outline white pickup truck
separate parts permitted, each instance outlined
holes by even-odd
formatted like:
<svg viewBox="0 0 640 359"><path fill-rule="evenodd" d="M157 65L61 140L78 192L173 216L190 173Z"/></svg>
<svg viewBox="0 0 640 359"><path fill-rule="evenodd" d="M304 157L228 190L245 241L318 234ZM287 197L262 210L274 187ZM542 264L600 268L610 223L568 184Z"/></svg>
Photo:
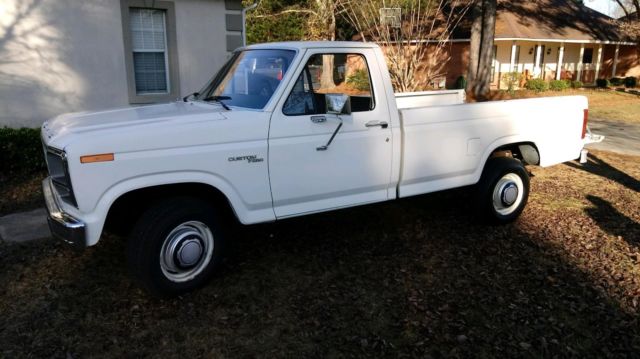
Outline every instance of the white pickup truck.
<svg viewBox="0 0 640 359"><path fill-rule="evenodd" d="M43 123L42 136L50 176L43 183L52 235L81 247L96 245L104 229L128 233L127 256L133 273L148 290L159 295L179 294L205 283L220 262L225 242L233 235L225 232L225 213L231 213L241 224L252 224L433 192L462 186L477 185L476 205L486 218L502 224L518 218L528 199L529 179L524 164L549 166L578 158L591 137L586 133L588 108L586 97L560 97L465 104L463 91L424 92L395 95L381 48L373 44L350 42L295 42L254 45L237 50L202 90L174 103L63 115Z"/></svg>

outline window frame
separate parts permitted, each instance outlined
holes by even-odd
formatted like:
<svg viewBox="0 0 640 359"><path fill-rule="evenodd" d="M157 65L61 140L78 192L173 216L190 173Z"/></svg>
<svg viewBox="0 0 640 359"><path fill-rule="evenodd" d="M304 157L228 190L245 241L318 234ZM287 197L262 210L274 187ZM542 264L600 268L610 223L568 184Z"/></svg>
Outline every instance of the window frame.
<svg viewBox="0 0 640 359"><path fill-rule="evenodd" d="M499 76L496 80L496 68L499 67L497 61L497 57L498 47L497 45L493 45L492 50L492 58L491 77L491 81L489 82L493 83L501 81L500 80Z"/></svg>
<svg viewBox="0 0 640 359"><path fill-rule="evenodd" d="M354 113L366 112L370 112L375 110L377 106L377 102L376 100L373 79L371 75L371 69L366 54L358 51L341 51L337 51L333 52L316 52L308 53L303 59L300 64L300 68L293 73L292 78L293 80L291 86L285 89L282 104L280 107L280 111L284 116L289 117L311 116L318 115L326 115L326 113L306 114L286 114L284 111L284 107L295 87L295 83L307 67L308 62L313 56L334 55L346 55L344 56L355 55L360 56L363 60L366 66L368 75L371 95L371 105L368 111L357 111ZM311 83L310 86L314 86Z"/></svg>
<svg viewBox="0 0 640 359"><path fill-rule="evenodd" d="M150 2L142 0L121 0L121 13L123 37L128 96L130 104L144 104L173 101L179 97L179 70L177 46L175 7L174 3L169 1L156 1ZM167 72L167 93L157 93L139 94L136 89L132 36L130 24L130 14L131 8L162 10L164 11L165 25L165 36L166 42L165 53Z"/></svg>

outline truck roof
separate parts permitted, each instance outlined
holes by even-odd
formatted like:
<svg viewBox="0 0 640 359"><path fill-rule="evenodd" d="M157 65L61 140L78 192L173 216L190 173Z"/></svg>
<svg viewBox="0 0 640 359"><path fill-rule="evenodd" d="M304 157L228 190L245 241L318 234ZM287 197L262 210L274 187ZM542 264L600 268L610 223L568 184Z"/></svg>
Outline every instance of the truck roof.
<svg viewBox="0 0 640 359"><path fill-rule="evenodd" d="M289 42L277 42L257 44L248 46L240 49L293 49L298 50L314 48L378 48L379 46L374 43L370 43L351 41L291 41Z"/></svg>

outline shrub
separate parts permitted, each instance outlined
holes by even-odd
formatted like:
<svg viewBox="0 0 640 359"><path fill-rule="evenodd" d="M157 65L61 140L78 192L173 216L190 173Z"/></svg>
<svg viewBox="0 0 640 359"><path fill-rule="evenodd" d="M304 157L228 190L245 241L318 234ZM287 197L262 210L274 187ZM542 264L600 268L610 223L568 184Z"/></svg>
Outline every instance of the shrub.
<svg viewBox="0 0 640 359"><path fill-rule="evenodd" d="M612 86L620 86L624 84L624 80L622 78L614 77L609 80L609 81Z"/></svg>
<svg viewBox="0 0 640 359"><path fill-rule="evenodd" d="M572 81L571 83L571 87L575 89L581 88L585 85L580 81Z"/></svg>
<svg viewBox="0 0 640 359"><path fill-rule="evenodd" d="M626 88L635 88L637 85L637 79L634 77L626 77L624 80L624 84Z"/></svg>
<svg viewBox="0 0 640 359"><path fill-rule="evenodd" d="M609 86L609 81L606 79L597 79L596 82L596 86L599 88L608 88Z"/></svg>
<svg viewBox="0 0 640 359"><path fill-rule="evenodd" d="M549 89L549 85L545 80L541 79L531 79L526 82L525 86L528 90L532 90L537 92L541 92L546 91Z"/></svg>
<svg viewBox="0 0 640 359"><path fill-rule="evenodd" d="M456 81L455 88L456 89L466 89L467 82L465 77L463 76L459 76Z"/></svg>
<svg viewBox="0 0 640 359"><path fill-rule="evenodd" d="M549 82L549 88L554 91L563 91L569 88L569 86L570 86L568 82L564 80L553 80Z"/></svg>
<svg viewBox="0 0 640 359"><path fill-rule="evenodd" d="M363 69L360 69L355 71L352 75L348 76L346 82L354 88L360 91L370 91L371 88L370 83L369 76L367 71Z"/></svg>
<svg viewBox="0 0 640 359"><path fill-rule="evenodd" d="M40 136L40 129L26 128L15 129L4 127L0 129L0 174L12 174L21 173L28 174L46 168Z"/></svg>
<svg viewBox="0 0 640 359"><path fill-rule="evenodd" d="M505 73L503 76L503 80L504 82L507 86L507 91L512 94L513 94L514 91L517 84L518 85L520 78L520 73L516 72L508 72L510 73Z"/></svg>

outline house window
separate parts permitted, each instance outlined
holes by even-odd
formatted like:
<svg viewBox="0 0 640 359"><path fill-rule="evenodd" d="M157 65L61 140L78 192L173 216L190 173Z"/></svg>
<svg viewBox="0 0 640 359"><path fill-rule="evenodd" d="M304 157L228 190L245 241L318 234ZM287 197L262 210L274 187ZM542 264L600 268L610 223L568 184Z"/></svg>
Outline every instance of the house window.
<svg viewBox="0 0 640 359"><path fill-rule="evenodd" d="M520 49L521 49L520 45L517 45L515 50L514 65L513 69L511 70L514 72L518 72L519 63L520 53Z"/></svg>
<svg viewBox="0 0 640 359"><path fill-rule="evenodd" d="M495 44L493 47L492 61L491 76L491 80L492 82L495 81L495 73L497 62L497 47Z"/></svg>
<svg viewBox="0 0 640 359"><path fill-rule="evenodd" d="M134 74L135 80L135 87L137 95L144 94L168 93L169 83L166 44L166 32L165 11L152 9L130 8L130 22L132 45Z"/></svg>
<svg viewBox="0 0 640 359"><path fill-rule="evenodd" d="M537 47L539 47L540 55L540 66L543 67L544 67L545 61L546 47L545 45L541 45Z"/></svg>
<svg viewBox="0 0 640 359"><path fill-rule="evenodd" d="M585 48L584 51L582 61L583 64L592 64L593 60L593 48Z"/></svg>
<svg viewBox="0 0 640 359"><path fill-rule="evenodd" d="M175 14L173 2L161 1L150 2L142 0L121 0L122 19L129 99L130 103L150 103L171 101L178 97L179 93L178 86L179 82L178 75L177 50L175 24Z"/></svg>

